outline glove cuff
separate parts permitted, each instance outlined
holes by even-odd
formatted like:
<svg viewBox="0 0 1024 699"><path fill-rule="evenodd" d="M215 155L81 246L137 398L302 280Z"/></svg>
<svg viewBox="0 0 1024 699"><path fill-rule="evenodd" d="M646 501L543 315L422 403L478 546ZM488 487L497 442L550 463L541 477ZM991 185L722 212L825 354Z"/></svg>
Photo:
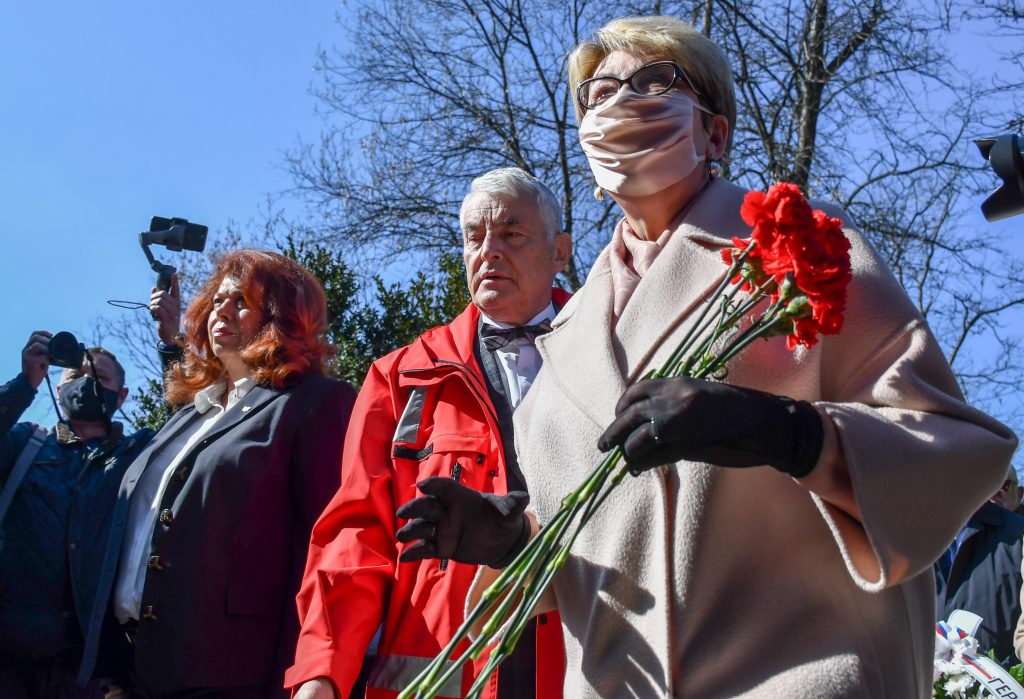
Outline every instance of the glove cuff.
<svg viewBox="0 0 1024 699"><path fill-rule="evenodd" d="M824 428L820 414L812 404L806 401L795 401L786 397L778 397L787 411L791 415L789 437L789 457L785 462L773 464L775 468L795 478L803 478L813 471L820 457L824 439Z"/></svg>
<svg viewBox="0 0 1024 699"><path fill-rule="evenodd" d="M529 541L531 530L530 522L526 514L520 515L521 523L521 529L516 539L502 558L495 562L487 564L492 568L499 569L507 567L525 547Z"/></svg>

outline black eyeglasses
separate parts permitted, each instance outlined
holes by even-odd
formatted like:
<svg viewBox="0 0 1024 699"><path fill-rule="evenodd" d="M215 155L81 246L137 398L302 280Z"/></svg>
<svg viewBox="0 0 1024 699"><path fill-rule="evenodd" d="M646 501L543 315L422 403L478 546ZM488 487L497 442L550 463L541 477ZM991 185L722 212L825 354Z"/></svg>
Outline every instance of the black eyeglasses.
<svg viewBox="0 0 1024 699"><path fill-rule="evenodd" d="M641 96L657 96L668 92L681 77L696 95L702 96L679 65L672 61L659 61L645 65L626 78L622 79L611 76L596 77L580 82L575 93L580 106L585 110L596 108L616 94L624 84L628 84L635 93Z"/></svg>

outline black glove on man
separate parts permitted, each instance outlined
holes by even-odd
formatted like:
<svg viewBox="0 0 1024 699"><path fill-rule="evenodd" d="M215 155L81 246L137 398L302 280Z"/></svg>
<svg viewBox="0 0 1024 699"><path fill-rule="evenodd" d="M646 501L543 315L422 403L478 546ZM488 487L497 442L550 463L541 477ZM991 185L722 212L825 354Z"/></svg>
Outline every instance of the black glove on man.
<svg viewBox="0 0 1024 699"><path fill-rule="evenodd" d="M685 459L728 467L745 467L768 465L796 478L808 475L817 463L823 445L824 429L820 415L811 404L755 390L702 380L682 377L645 380L628 387L616 405L616 418L599 439L599 448L604 452L619 444L634 475L651 468Z"/></svg>
<svg viewBox="0 0 1024 699"><path fill-rule="evenodd" d="M496 568L507 566L529 541L530 523L524 512L530 497L525 491L514 491L502 496L476 491L449 478L431 477L417 484L424 495L401 506L396 513L399 518L412 520L397 531L396 538L403 543L419 540L400 554L401 562L417 561L427 558L448 558L462 563L481 564Z"/></svg>

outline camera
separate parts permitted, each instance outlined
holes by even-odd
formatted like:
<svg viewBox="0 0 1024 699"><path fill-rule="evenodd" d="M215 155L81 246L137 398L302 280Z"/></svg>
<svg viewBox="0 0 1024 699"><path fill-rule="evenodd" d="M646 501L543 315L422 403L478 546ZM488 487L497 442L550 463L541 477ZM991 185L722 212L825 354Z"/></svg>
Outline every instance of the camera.
<svg viewBox="0 0 1024 699"><path fill-rule="evenodd" d="M992 169L1002 179L1002 184L981 206L982 213L988 221L995 221L1024 213L1024 139L1014 134L1004 134L997 137L978 139L975 142L984 158L989 161Z"/></svg>
<svg viewBox="0 0 1024 699"><path fill-rule="evenodd" d="M72 369L79 369L82 365L86 351L84 344L80 343L72 333L66 331L62 331L55 334L50 340L48 349L49 363L53 366Z"/></svg>

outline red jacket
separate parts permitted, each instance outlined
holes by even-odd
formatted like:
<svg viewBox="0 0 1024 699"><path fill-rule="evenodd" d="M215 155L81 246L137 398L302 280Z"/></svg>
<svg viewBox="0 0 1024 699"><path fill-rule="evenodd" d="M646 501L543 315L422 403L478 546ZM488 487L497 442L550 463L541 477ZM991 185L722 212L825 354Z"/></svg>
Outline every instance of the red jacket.
<svg viewBox="0 0 1024 699"><path fill-rule="evenodd" d="M417 496L416 483L430 476L456 477L464 484L484 492L507 493L506 466L495 410L489 398L484 375L474 353L479 312L473 303L450 324L430 329L409 345L374 362L359 393L346 437L341 487L313 529L305 575L297 600L302 627L294 665L286 672L285 685L293 687L320 675L330 677L344 699L358 675L366 649L383 619L383 632L366 699L393 697L446 645L463 620L464 601L478 567L451 561L443 572L437 560L398 564L401 545L395 541L397 507ZM537 624L537 699L560 699L565 658L558 615L549 614ZM474 679L474 668L467 664L460 682L454 681L443 696L463 696ZM554 288L553 299L561 305L569 294ZM485 696L494 697L498 683L495 675Z"/></svg>

